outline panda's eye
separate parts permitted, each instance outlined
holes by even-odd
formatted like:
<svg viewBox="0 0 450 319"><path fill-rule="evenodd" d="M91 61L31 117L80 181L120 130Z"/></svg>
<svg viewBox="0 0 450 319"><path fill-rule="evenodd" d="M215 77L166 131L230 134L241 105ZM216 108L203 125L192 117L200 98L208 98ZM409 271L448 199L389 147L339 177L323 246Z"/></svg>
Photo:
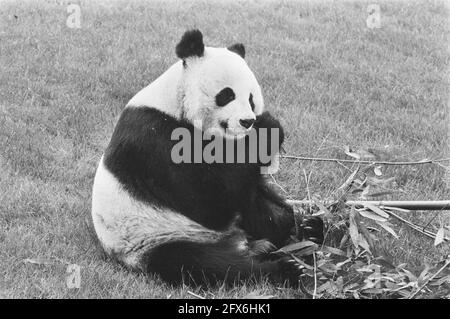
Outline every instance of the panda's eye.
<svg viewBox="0 0 450 319"><path fill-rule="evenodd" d="M253 97L252 93L250 93L249 100L250 105L252 109L253 112L255 108L255 105L253 101Z"/></svg>
<svg viewBox="0 0 450 319"><path fill-rule="evenodd" d="M235 99L235 94L233 90L231 88L227 87L220 91L216 96L216 102L217 106L221 107L226 105Z"/></svg>

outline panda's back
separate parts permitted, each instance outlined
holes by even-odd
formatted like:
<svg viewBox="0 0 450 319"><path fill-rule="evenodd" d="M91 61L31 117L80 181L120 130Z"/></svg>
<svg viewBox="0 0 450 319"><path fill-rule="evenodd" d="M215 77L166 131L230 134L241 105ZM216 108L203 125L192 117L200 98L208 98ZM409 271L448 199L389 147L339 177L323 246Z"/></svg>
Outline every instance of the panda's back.
<svg viewBox="0 0 450 319"><path fill-rule="evenodd" d="M180 114L180 81L183 70L182 62L178 61L170 67L161 75L158 78L135 94L127 104L128 107L145 106L159 109L166 113L178 118Z"/></svg>

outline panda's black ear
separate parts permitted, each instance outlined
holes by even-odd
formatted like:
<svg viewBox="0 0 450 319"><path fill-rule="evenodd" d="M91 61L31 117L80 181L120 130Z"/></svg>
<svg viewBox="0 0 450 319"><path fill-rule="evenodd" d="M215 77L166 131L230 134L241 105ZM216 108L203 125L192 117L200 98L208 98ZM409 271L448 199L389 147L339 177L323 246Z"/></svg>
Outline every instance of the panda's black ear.
<svg viewBox="0 0 450 319"><path fill-rule="evenodd" d="M243 44L241 43L237 43L227 48L229 50L236 53L242 57L243 58L245 58L245 48Z"/></svg>
<svg viewBox="0 0 450 319"><path fill-rule="evenodd" d="M176 47L176 53L179 58L184 60L189 57L197 56L199 57L203 56L204 50L203 35L199 30L195 29L191 30L185 32L180 41Z"/></svg>

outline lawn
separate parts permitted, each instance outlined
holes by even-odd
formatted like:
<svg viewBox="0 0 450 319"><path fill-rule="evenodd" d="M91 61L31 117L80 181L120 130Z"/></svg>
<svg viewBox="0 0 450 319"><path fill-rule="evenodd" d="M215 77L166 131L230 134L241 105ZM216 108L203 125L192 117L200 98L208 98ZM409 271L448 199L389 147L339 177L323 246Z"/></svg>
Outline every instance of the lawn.
<svg viewBox="0 0 450 319"><path fill-rule="evenodd" d="M189 290L203 296L239 298L257 295L273 295L278 298L303 298L303 294L295 290L275 287L265 282L256 285L245 283L232 289L211 287L207 292L184 287L172 289L155 278L132 273L106 259L96 245L89 228L91 191L96 166L108 142L119 114L129 99L176 61L175 46L185 29L196 27L202 31L208 46L225 46L238 42L246 44L247 60L260 82L268 109L280 118L288 134L284 148L288 154L343 158L343 146L375 149L387 160L414 160L449 157L448 65L449 8L444 1L374 1L370 2L254 1L218 2L210 1L106 2L70 1L81 6L81 29L66 27L68 1L0 1L0 298L167 298L192 297ZM276 178L291 198L306 198L308 193L326 197L343 183L355 167L331 163L305 162L284 159ZM385 199L422 200L450 199L450 177L443 167L435 165L386 168L382 173L395 178L395 192ZM385 235L380 243L395 264L407 263L408 269L417 273L427 264L433 264L449 253L449 245L433 246L433 241L398 223L399 240ZM401 215L418 224L430 223L432 230L449 223L450 214L418 213ZM68 289L66 285L66 264L81 265L81 289ZM381 9L381 28L370 29L366 25L367 5L378 2Z"/></svg>

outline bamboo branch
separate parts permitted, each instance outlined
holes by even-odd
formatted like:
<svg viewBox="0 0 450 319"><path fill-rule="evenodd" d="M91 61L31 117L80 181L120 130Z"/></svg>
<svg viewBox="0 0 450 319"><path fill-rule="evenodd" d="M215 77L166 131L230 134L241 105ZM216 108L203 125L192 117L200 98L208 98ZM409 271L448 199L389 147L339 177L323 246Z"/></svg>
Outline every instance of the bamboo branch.
<svg viewBox="0 0 450 319"><path fill-rule="evenodd" d="M445 263L438 271L425 281L421 287L416 291L409 296L408 299L413 299L427 284L432 280L440 273L446 268L450 266L450 257Z"/></svg>
<svg viewBox="0 0 450 319"><path fill-rule="evenodd" d="M437 159L433 160L429 159L417 161L401 161L397 162L387 161L382 161L360 160L354 160L346 159L330 158L308 157L302 156L284 155L280 155L281 158L294 159L298 160L313 161L331 162L342 163L342 162L349 163L369 164L382 165L410 165L433 164L437 164L443 162L450 161L450 158Z"/></svg>
<svg viewBox="0 0 450 319"><path fill-rule="evenodd" d="M401 208L411 210L450 210L450 200L426 201L354 201L350 200L345 202L346 205L351 206L363 206L367 205L384 206ZM287 200L287 203L294 205L315 205L315 201L305 200ZM334 201L326 201L321 203L325 205L325 206L329 206L335 203Z"/></svg>
<svg viewBox="0 0 450 319"><path fill-rule="evenodd" d="M315 252L313 252L314 269L314 285L313 298L311 299L316 299L317 291L317 266Z"/></svg>
<svg viewBox="0 0 450 319"><path fill-rule="evenodd" d="M408 226L413 229L431 238L431 239L435 239L436 238L436 234L421 227L412 223L391 211L395 209L395 207L384 207L386 212L390 215L394 217ZM444 236L444 241L450 241L450 238Z"/></svg>
<svg viewBox="0 0 450 319"><path fill-rule="evenodd" d="M412 223L396 214L390 210L396 210L410 213L414 210L450 210L450 201L444 201L442 201L346 201L345 204L349 206L359 206L363 207L367 205L371 205L378 206L383 209L389 214L404 223L411 228L433 239L436 239L436 234ZM306 200L287 200L287 203L293 205L308 205L310 206L317 205L314 201ZM336 201L330 201L321 203L324 205L329 206L336 203ZM450 238L444 236L444 241L450 241Z"/></svg>
<svg viewBox="0 0 450 319"><path fill-rule="evenodd" d="M190 291L188 291L186 292L196 298L201 299L206 299L206 298L194 293Z"/></svg>

